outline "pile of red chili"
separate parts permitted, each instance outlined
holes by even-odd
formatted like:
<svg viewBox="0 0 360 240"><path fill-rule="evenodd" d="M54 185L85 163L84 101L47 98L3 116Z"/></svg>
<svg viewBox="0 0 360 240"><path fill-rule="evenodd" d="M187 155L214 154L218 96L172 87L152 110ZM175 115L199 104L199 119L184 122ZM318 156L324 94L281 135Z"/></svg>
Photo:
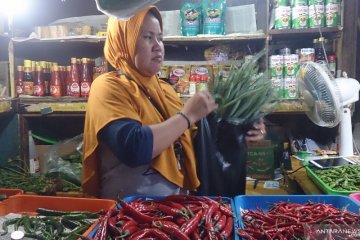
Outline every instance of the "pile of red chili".
<svg viewBox="0 0 360 240"><path fill-rule="evenodd" d="M198 240L203 239L229 239L233 238L233 228L234 220L230 202L220 197L216 198L200 197L188 195L171 195L163 198L147 200L149 199L138 198L130 202L118 199L121 208L109 210L106 215L101 218L98 229L94 238L97 240L118 239L127 239L131 240L140 239L155 239L166 240L177 239L181 240L192 239Z"/></svg>
<svg viewBox="0 0 360 240"><path fill-rule="evenodd" d="M284 239L304 239L305 231L308 227L315 226L324 228L325 226L342 229L346 228L355 230L359 227L360 221L359 215L345 210L346 209L339 209L330 204L316 203L309 202L305 204L282 202L274 204L269 211L266 212L260 209L243 211L242 218L244 225L244 229L238 228L237 231L238 235L244 239L258 240L265 239L276 239L280 240ZM318 239L307 232L307 239ZM329 231L328 234L332 234L332 237L337 237ZM328 239L337 239L335 238L325 238ZM348 239L356 239L354 238L345 238Z"/></svg>

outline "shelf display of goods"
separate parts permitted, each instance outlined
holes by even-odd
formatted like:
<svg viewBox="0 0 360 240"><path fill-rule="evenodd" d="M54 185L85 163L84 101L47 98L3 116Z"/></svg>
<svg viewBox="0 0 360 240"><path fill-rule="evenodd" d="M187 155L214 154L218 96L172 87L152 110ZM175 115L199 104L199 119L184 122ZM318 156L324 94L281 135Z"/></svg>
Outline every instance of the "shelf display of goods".
<svg viewBox="0 0 360 240"><path fill-rule="evenodd" d="M275 1L274 8L274 19L275 17L274 26L275 29L299 29L308 28L331 27L336 27L341 25L341 0L279 0Z"/></svg>

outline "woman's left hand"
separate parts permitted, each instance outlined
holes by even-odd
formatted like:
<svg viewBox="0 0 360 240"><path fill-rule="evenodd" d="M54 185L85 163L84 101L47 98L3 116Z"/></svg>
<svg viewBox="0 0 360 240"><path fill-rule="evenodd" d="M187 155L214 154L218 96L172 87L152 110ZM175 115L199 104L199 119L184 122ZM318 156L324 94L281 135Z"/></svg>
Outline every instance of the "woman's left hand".
<svg viewBox="0 0 360 240"><path fill-rule="evenodd" d="M247 132L246 140L252 142L262 140L265 138L266 132L266 128L264 122L265 121L261 118L260 120L255 122L252 129Z"/></svg>

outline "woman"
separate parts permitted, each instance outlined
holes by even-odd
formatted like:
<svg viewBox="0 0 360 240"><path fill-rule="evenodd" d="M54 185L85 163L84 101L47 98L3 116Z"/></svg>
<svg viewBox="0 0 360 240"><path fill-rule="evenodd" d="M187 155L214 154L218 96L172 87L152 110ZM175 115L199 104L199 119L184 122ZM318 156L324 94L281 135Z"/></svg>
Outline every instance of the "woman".
<svg viewBox="0 0 360 240"><path fill-rule="evenodd" d="M193 149L191 131L193 124L215 110L217 106L209 91L201 92L196 94L183 105L172 87L159 79L156 75L162 65L164 57L164 46L162 40L162 23L160 13L156 7L151 6L138 13L128 21L109 19L107 37L104 49L104 53L107 60L117 71L104 74L99 77L93 82L89 98L85 121L83 159L83 191L91 195L104 198L113 198L136 194L153 195L166 195L179 193L189 190L194 191L200 184L196 174L196 164ZM259 138L259 130L254 130L248 133L254 136L250 139L255 140Z"/></svg>

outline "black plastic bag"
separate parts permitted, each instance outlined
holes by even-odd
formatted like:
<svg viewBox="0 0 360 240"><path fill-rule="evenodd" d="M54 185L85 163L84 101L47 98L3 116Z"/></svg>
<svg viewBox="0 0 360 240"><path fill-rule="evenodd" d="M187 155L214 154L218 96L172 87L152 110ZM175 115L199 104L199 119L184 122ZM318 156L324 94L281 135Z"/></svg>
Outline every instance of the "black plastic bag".
<svg viewBox="0 0 360 240"><path fill-rule="evenodd" d="M216 196L225 196L232 197L236 195L240 195L245 194L246 184L246 172L247 150L247 146L245 137L248 130L252 127L252 123L247 121L235 123L217 119L215 115L210 115L198 122L198 132L194 140L196 160L197 160L197 173L201 183L195 194L201 195Z"/></svg>

